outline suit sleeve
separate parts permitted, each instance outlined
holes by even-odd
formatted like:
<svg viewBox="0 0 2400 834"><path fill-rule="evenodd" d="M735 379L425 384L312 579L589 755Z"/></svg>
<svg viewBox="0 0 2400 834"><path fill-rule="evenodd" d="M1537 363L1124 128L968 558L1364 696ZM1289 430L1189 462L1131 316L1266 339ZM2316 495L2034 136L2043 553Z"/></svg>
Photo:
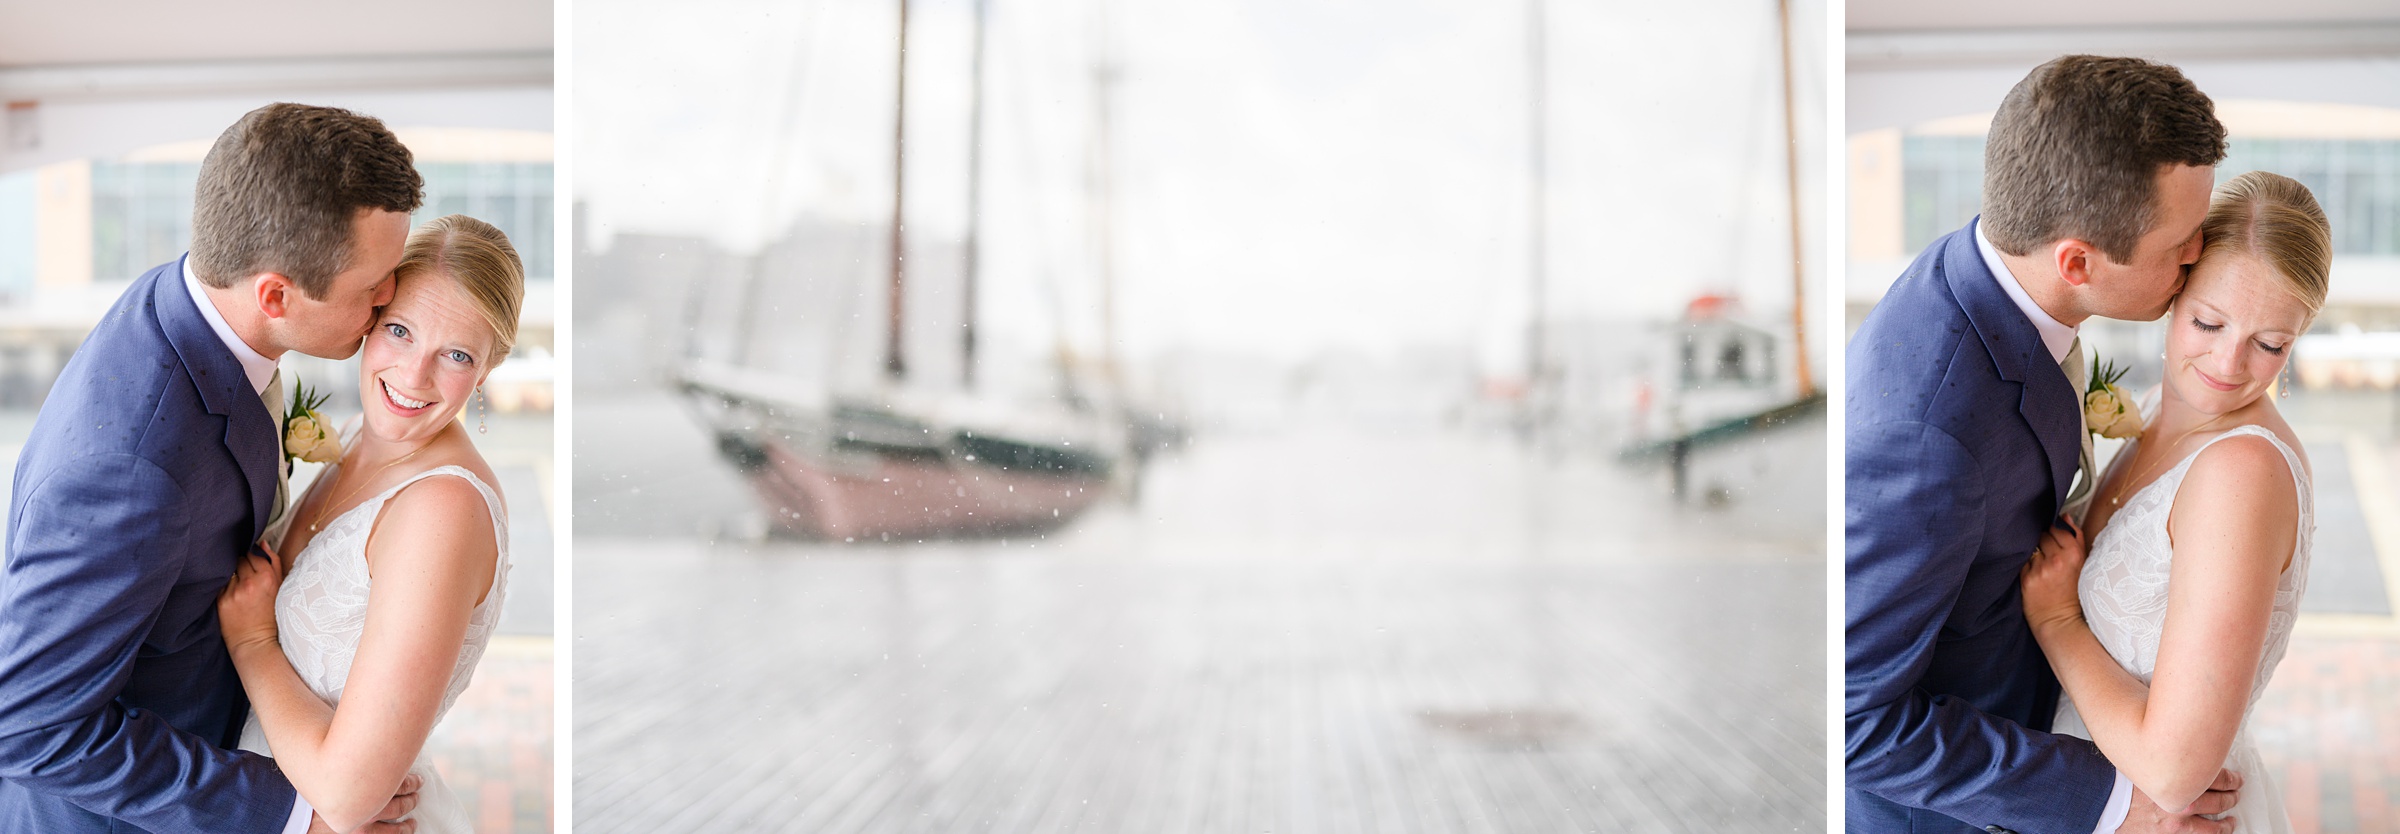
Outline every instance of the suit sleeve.
<svg viewBox="0 0 2400 834"><path fill-rule="evenodd" d="M222 748L175 728L152 711L126 708L114 700L131 679L132 666L182 572L186 525L181 490L167 474L149 461L131 455L100 455L67 461L21 495L4 567L0 567L0 779L151 831L281 831L297 795L268 758Z"/></svg>
<svg viewBox="0 0 2400 834"><path fill-rule="evenodd" d="M1982 540L1984 488L1977 463L1958 440L1928 424L1904 422L1851 427L1846 440L1846 784L1904 806L1928 809L1977 826L1995 825L2019 832L2092 832L2114 780L2114 769L2087 740L2030 730L2017 722L1984 713L1960 698L1927 692L1920 686Z"/></svg>

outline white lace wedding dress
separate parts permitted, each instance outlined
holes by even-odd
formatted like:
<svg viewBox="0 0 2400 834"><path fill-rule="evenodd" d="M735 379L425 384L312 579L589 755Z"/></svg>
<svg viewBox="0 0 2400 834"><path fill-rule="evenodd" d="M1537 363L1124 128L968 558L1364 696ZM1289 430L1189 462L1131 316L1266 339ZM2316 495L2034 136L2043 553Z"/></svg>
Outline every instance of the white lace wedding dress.
<svg viewBox="0 0 2400 834"><path fill-rule="evenodd" d="M2278 579L2263 650L2239 728L2223 766L2242 774L2244 781L2233 812L2239 834L2278 834L2292 831L2281 792L2267 774L2248 731L2249 715L2285 653L2307 579L2313 521L2313 491L2299 456L2271 432L2256 426L2241 426L2210 440L2152 483L2131 494L2095 540L2078 585L2084 613L2097 639L2121 666L2147 684L2155 669L2167 604L2172 552L2166 525L2178 488L2201 449L2235 436L2265 436L2282 453L2295 478L2299 499L2298 533L2290 564ZM2070 701L2062 694L2053 731L2089 739L2091 734Z"/></svg>
<svg viewBox="0 0 2400 834"><path fill-rule="evenodd" d="M277 595L276 616L280 640L291 663L310 689L330 706L339 704L364 627L370 580L365 552L368 535L383 505L403 487L429 477L454 476L472 483L488 503L498 544L498 556L490 589L471 616L465 639L436 716L445 715L468 684L499 619L509 567L507 521L500 495L466 468L445 466L422 472L332 519L296 558ZM411 770L424 780L413 815L419 834L472 834L475 828L464 804L442 781L421 751ZM272 755L255 712L244 728L240 749ZM332 477L330 467L318 477Z"/></svg>

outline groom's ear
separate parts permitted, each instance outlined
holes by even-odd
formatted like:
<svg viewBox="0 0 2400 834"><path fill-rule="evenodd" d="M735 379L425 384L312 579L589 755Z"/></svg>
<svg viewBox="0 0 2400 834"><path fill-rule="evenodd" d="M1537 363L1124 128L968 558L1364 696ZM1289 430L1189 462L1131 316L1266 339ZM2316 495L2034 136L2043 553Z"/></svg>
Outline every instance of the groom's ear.
<svg viewBox="0 0 2400 834"><path fill-rule="evenodd" d="M2093 273L2097 258L2101 257L2099 251L2088 242L2071 238L2064 238L2052 243L2053 264L2060 278L2070 285L2078 287L2086 286Z"/></svg>
<svg viewBox="0 0 2400 834"><path fill-rule="evenodd" d="M280 319L286 315L296 287L287 276L273 272L262 272L253 277L252 284L259 310L269 319Z"/></svg>

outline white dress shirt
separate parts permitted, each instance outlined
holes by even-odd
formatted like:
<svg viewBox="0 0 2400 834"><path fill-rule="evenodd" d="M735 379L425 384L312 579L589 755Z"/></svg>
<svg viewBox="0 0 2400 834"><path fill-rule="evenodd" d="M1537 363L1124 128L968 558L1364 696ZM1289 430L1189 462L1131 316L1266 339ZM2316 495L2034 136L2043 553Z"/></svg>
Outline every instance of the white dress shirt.
<svg viewBox="0 0 2400 834"><path fill-rule="evenodd" d="M2040 307L2023 288L2020 280L2007 267L2000 254L1984 235L1978 222L1973 233L1980 255L2001 288L2035 327L2055 364L2063 362L2078 335L2078 328L2062 324Z"/></svg>
<svg viewBox="0 0 2400 834"><path fill-rule="evenodd" d="M265 357L250 346L233 331L213 302L209 302L204 287L196 276L187 253L182 263L182 275L184 282L202 317L238 360L251 384L254 395L263 395L279 365L277 360Z"/></svg>
<svg viewBox="0 0 2400 834"><path fill-rule="evenodd" d="M2078 329L2059 322L2033 301L1982 231L1980 219L1975 225L1974 234L1979 253L1998 284L2038 331L2055 364L2064 361L2078 335ZM2132 787L2127 777L2118 770L2109 799L2095 829L2095 834L2110 834L2123 824L2129 814Z"/></svg>
<svg viewBox="0 0 2400 834"><path fill-rule="evenodd" d="M259 353L245 342L233 331L205 292L192 267L188 253L180 266L184 283L201 316L240 363L255 395L263 395L278 367L278 362ZM282 834L307 834L314 809L295 792L294 808Z"/></svg>

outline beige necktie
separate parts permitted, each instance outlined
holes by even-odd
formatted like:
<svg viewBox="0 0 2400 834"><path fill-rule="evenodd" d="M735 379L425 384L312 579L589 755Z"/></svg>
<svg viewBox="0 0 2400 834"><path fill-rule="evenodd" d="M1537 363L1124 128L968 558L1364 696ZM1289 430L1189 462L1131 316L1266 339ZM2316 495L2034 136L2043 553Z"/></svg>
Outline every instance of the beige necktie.
<svg viewBox="0 0 2400 834"><path fill-rule="evenodd" d="M288 490L288 480L290 460L284 453L283 447L284 437L283 416L285 412L283 389L279 369L271 375L269 384L261 396L274 425L276 449L277 480L275 493L270 505L266 531L262 538L271 543L281 538L275 531L285 512Z"/></svg>
<svg viewBox="0 0 2400 834"><path fill-rule="evenodd" d="M2080 442L2079 476L2075 478L2066 500L2065 512L2072 518L2080 519L2089 501L2093 481L2097 476L2092 436L2084 422L2082 399L2089 382L2089 371L2079 336L2072 343L2069 351L2061 366L2076 396L2076 411Z"/></svg>

